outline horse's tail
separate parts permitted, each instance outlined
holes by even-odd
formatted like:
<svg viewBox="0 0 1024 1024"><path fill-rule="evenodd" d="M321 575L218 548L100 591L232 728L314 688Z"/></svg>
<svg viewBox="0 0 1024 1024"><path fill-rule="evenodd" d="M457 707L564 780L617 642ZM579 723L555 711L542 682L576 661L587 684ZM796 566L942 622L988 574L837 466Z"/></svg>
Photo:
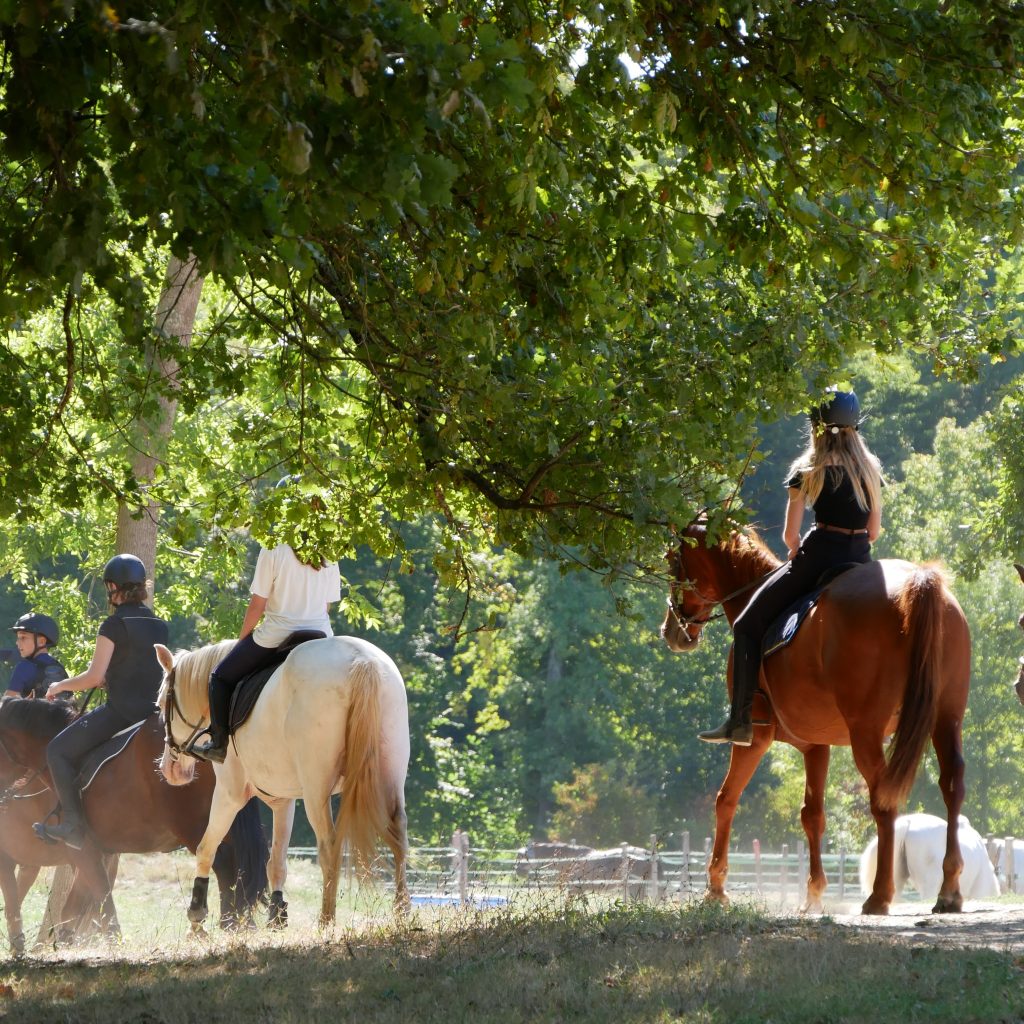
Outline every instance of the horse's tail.
<svg viewBox="0 0 1024 1024"><path fill-rule="evenodd" d="M922 753L936 723L939 673L942 651L943 620L946 603L946 589L943 574L934 566L917 566L905 583L898 597L897 606L903 618L903 631L909 638L910 651L909 674L896 730L885 766L876 789L876 797L883 809L896 810L905 799L913 783Z"/></svg>
<svg viewBox="0 0 1024 1024"><path fill-rule="evenodd" d="M237 814L227 834L235 849L236 865L235 902L237 911L249 910L265 897L268 883L267 866L269 855L269 846L260 816L259 800L253 796Z"/></svg>
<svg viewBox="0 0 1024 1024"><path fill-rule="evenodd" d="M377 841L390 825L389 789L383 776L381 761L381 745L382 723L380 704L381 675L378 663L370 657L357 657L349 667L350 696L345 728L344 781L335 827L333 863L339 865L342 844L347 842L361 872L367 871L375 853Z"/></svg>

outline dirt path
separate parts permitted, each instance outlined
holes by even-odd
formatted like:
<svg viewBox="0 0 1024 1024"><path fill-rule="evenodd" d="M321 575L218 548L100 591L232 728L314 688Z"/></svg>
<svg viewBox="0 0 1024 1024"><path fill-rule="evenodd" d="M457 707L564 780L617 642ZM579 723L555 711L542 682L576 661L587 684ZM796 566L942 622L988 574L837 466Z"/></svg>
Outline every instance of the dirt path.
<svg viewBox="0 0 1024 1024"><path fill-rule="evenodd" d="M1024 904L1011 905L982 901L968 901L962 914L932 914L925 903L896 903L887 917L868 917L855 912L831 914L832 920L841 927L868 933L875 932L912 944L988 948L1024 954Z"/></svg>

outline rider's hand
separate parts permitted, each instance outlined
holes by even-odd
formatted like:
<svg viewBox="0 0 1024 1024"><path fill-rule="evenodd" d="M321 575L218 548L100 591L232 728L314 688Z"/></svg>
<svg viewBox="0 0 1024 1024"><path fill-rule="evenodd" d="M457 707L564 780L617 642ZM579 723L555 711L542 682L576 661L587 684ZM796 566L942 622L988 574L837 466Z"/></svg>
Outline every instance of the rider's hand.
<svg viewBox="0 0 1024 1024"><path fill-rule="evenodd" d="M60 682L53 682L48 687L45 696L47 700L54 701L63 692L63 688Z"/></svg>

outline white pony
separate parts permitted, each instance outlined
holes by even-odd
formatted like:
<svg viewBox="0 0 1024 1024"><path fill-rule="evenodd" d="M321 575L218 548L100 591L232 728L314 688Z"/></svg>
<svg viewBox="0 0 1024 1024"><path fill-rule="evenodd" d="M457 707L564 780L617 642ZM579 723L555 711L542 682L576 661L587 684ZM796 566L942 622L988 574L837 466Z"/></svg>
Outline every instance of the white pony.
<svg viewBox="0 0 1024 1024"><path fill-rule="evenodd" d="M294 816L295 798L301 797L316 839L323 881L321 926L334 920L342 845L346 840L362 868L367 867L381 836L395 856L395 908L402 912L410 905L406 879L407 839L404 788L410 752L407 698L403 680L390 656L358 637L336 637L308 641L295 648L268 681L248 719L233 735L224 764L213 764L216 782L207 828L197 850L195 882L188 917L197 931L206 917L209 874L214 854L237 812L255 794L273 810L273 833L268 875L272 891L269 923L282 927L288 922L283 892L287 874L286 857ZM184 749L209 722L208 684L211 671L235 644L233 639L192 652L173 654L164 646L155 647L165 675L158 699L165 725L165 746L159 769L171 785L185 785L194 778L195 761ZM332 821L330 799L339 792L343 795L336 822Z"/></svg>
<svg viewBox="0 0 1024 1024"><path fill-rule="evenodd" d="M946 820L928 814L916 813L897 818L895 825L894 867L897 896L909 880L922 898L930 900L936 897L942 882L947 826ZM976 899L999 896L1000 889L985 842L964 816L960 816L958 838L964 863L959 884L963 897ZM871 893L877 865L877 838L873 838L860 857L859 874L861 890L864 895Z"/></svg>

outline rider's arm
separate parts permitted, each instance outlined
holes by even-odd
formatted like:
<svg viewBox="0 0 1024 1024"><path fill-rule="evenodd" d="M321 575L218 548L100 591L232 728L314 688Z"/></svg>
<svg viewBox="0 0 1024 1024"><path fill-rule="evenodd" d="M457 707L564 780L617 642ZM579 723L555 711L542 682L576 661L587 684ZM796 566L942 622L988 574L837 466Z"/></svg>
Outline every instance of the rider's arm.
<svg viewBox="0 0 1024 1024"><path fill-rule="evenodd" d="M789 487L788 492L788 500L783 537L787 550L789 559L793 558L796 554L800 544L800 533L804 512L804 501L802 493L799 488Z"/></svg>
<svg viewBox="0 0 1024 1024"><path fill-rule="evenodd" d="M110 638L100 635L97 639L91 662L86 671L76 676L50 684L46 693L46 698L51 701L61 693L77 691L100 687L104 685L106 672L109 666L115 647L114 643Z"/></svg>
<svg viewBox="0 0 1024 1024"><path fill-rule="evenodd" d="M249 635L256 627L263 615L269 598L253 594L248 605L240 632L239 637L242 639Z"/></svg>
<svg viewBox="0 0 1024 1024"><path fill-rule="evenodd" d="M867 526L869 542L874 542L879 536L881 532L881 501L879 500L876 507L873 507L870 512Z"/></svg>

